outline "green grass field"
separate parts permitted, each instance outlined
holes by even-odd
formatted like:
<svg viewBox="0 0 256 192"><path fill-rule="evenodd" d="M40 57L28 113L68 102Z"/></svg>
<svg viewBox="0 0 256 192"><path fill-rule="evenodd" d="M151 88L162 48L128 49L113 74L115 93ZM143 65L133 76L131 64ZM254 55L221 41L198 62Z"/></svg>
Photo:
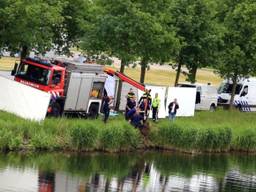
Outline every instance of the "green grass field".
<svg viewBox="0 0 256 192"><path fill-rule="evenodd" d="M218 150L219 144L222 142L227 141L228 145L226 145L227 149L230 149L246 151L256 151L256 114L236 111L229 111L217 110L216 112L212 112L206 111L196 112L194 117L188 117L178 118L175 123L178 128L182 130L179 136L181 136L180 141L175 141L175 143L181 142L181 146L185 148L187 147L190 148L194 143L198 137L202 136L206 136L205 143L200 143L200 148L205 146L212 147L218 142L216 149ZM168 122L165 122L168 120L164 120L163 124L160 124L159 129L162 127L167 126ZM191 140L194 134L195 141ZM190 141L187 144L186 141Z"/></svg>
<svg viewBox="0 0 256 192"><path fill-rule="evenodd" d="M148 71L147 72L145 82L147 84L160 85L169 86L174 84L175 78L175 71L172 69L168 68L168 70L159 68L160 69L152 69ZM198 71L197 78L197 82L202 83L210 83L216 86L218 86L222 80L219 76L214 73L213 70L207 69L201 69L199 70ZM20 59L18 58L7 57L3 57L1 58L0 59L0 70L9 70L13 69L14 63ZM139 81L140 73L140 69L138 68L126 68L125 73L126 74L132 78L138 81ZM185 76L181 74L180 81L180 82L184 82L185 80Z"/></svg>
<svg viewBox="0 0 256 192"><path fill-rule="evenodd" d="M27 121L10 114L4 112L0 112L0 150L42 150L53 151L57 150L66 151L104 151L117 152L131 150L159 148L177 150L190 153L213 152L226 152L233 151L256 152L256 122L255 113L246 113L222 111L212 112L197 112L195 117L187 118L177 118L174 123L164 119L156 123L150 122L150 129L146 139L142 136L138 130L134 128L125 121L122 115L111 119L107 124L104 124L101 119L95 120L72 119L60 118L48 118L43 122L39 123Z"/></svg>

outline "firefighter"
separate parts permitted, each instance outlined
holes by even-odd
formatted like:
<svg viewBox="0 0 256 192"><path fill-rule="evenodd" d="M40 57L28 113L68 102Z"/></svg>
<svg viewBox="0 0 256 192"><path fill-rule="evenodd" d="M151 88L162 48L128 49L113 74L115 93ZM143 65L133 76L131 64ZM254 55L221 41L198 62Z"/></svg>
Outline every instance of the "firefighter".
<svg viewBox="0 0 256 192"><path fill-rule="evenodd" d="M137 107L134 111L131 117L130 121L131 125L132 125L136 128L142 129L143 127L144 122L143 124L143 118L140 113L141 112L139 107Z"/></svg>
<svg viewBox="0 0 256 192"><path fill-rule="evenodd" d="M146 121L151 107L152 102L152 98L150 93L151 91L151 89L147 90L149 89L146 89L144 94L141 97L138 103L139 107L140 107L141 111L144 110L144 121Z"/></svg>
<svg viewBox="0 0 256 192"><path fill-rule="evenodd" d="M129 120L130 118L129 112L135 108L136 106L136 97L135 96L131 97L128 101L127 99L126 110L125 116L126 120Z"/></svg>
<svg viewBox="0 0 256 192"><path fill-rule="evenodd" d="M155 97L152 102L152 117L153 121L156 121L158 118L158 112L160 105L160 100L158 96L158 92L157 94L156 92Z"/></svg>
<svg viewBox="0 0 256 192"><path fill-rule="evenodd" d="M135 97L135 94L132 88L131 87L126 97L127 98L127 102L133 97Z"/></svg>
<svg viewBox="0 0 256 192"><path fill-rule="evenodd" d="M103 99L103 110L104 116L103 120L105 124L106 123L109 117L110 111L110 105L113 101L113 97L106 95L105 95Z"/></svg>

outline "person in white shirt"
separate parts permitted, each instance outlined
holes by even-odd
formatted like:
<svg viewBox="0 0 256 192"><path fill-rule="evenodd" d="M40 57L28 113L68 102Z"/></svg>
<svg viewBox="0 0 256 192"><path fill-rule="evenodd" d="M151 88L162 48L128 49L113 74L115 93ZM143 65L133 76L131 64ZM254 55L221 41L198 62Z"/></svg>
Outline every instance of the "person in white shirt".
<svg viewBox="0 0 256 192"><path fill-rule="evenodd" d="M176 97L173 102L170 103L168 107L169 111L169 119L173 121L175 120L176 115L177 111L179 108L179 106Z"/></svg>

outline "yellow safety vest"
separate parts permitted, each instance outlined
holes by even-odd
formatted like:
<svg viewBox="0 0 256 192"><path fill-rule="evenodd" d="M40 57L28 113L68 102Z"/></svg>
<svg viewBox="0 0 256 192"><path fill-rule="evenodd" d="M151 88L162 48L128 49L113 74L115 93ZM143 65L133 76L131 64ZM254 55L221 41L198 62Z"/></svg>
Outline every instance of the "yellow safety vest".
<svg viewBox="0 0 256 192"><path fill-rule="evenodd" d="M158 98L154 98L152 103L152 107L159 107L160 103L160 99Z"/></svg>

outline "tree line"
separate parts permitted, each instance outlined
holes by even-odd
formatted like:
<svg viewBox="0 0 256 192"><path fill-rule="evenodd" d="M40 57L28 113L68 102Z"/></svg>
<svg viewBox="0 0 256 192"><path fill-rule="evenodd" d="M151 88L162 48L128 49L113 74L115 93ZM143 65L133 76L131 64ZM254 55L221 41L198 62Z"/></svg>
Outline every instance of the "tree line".
<svg viewBox="0 0 256 192"><path fill-rule="evenodd" d="M7 49L13 51L21 51L21 58L26 57L31 49L35 49L42 54L53 47L60 52L68 53L71 47L78 47L88 53L97 54L105 54L119 58L121 62L120 72L124 72L127 65L134 62L139 62L141 70L140 82L144 83L147 68L152 63L166 64L171 63L175 65L177 71L175 85L179 82L182 65L188 69L187 78L190 82L195 82L198 69L202 67L212 67L221 77L230 79L234 82L232 92L231 103L233 103L237 79L255 74L256 68L256 2L252 0L103 0L0 0L0 49ZM121 90L122 83L119 87Z"/></svg>

